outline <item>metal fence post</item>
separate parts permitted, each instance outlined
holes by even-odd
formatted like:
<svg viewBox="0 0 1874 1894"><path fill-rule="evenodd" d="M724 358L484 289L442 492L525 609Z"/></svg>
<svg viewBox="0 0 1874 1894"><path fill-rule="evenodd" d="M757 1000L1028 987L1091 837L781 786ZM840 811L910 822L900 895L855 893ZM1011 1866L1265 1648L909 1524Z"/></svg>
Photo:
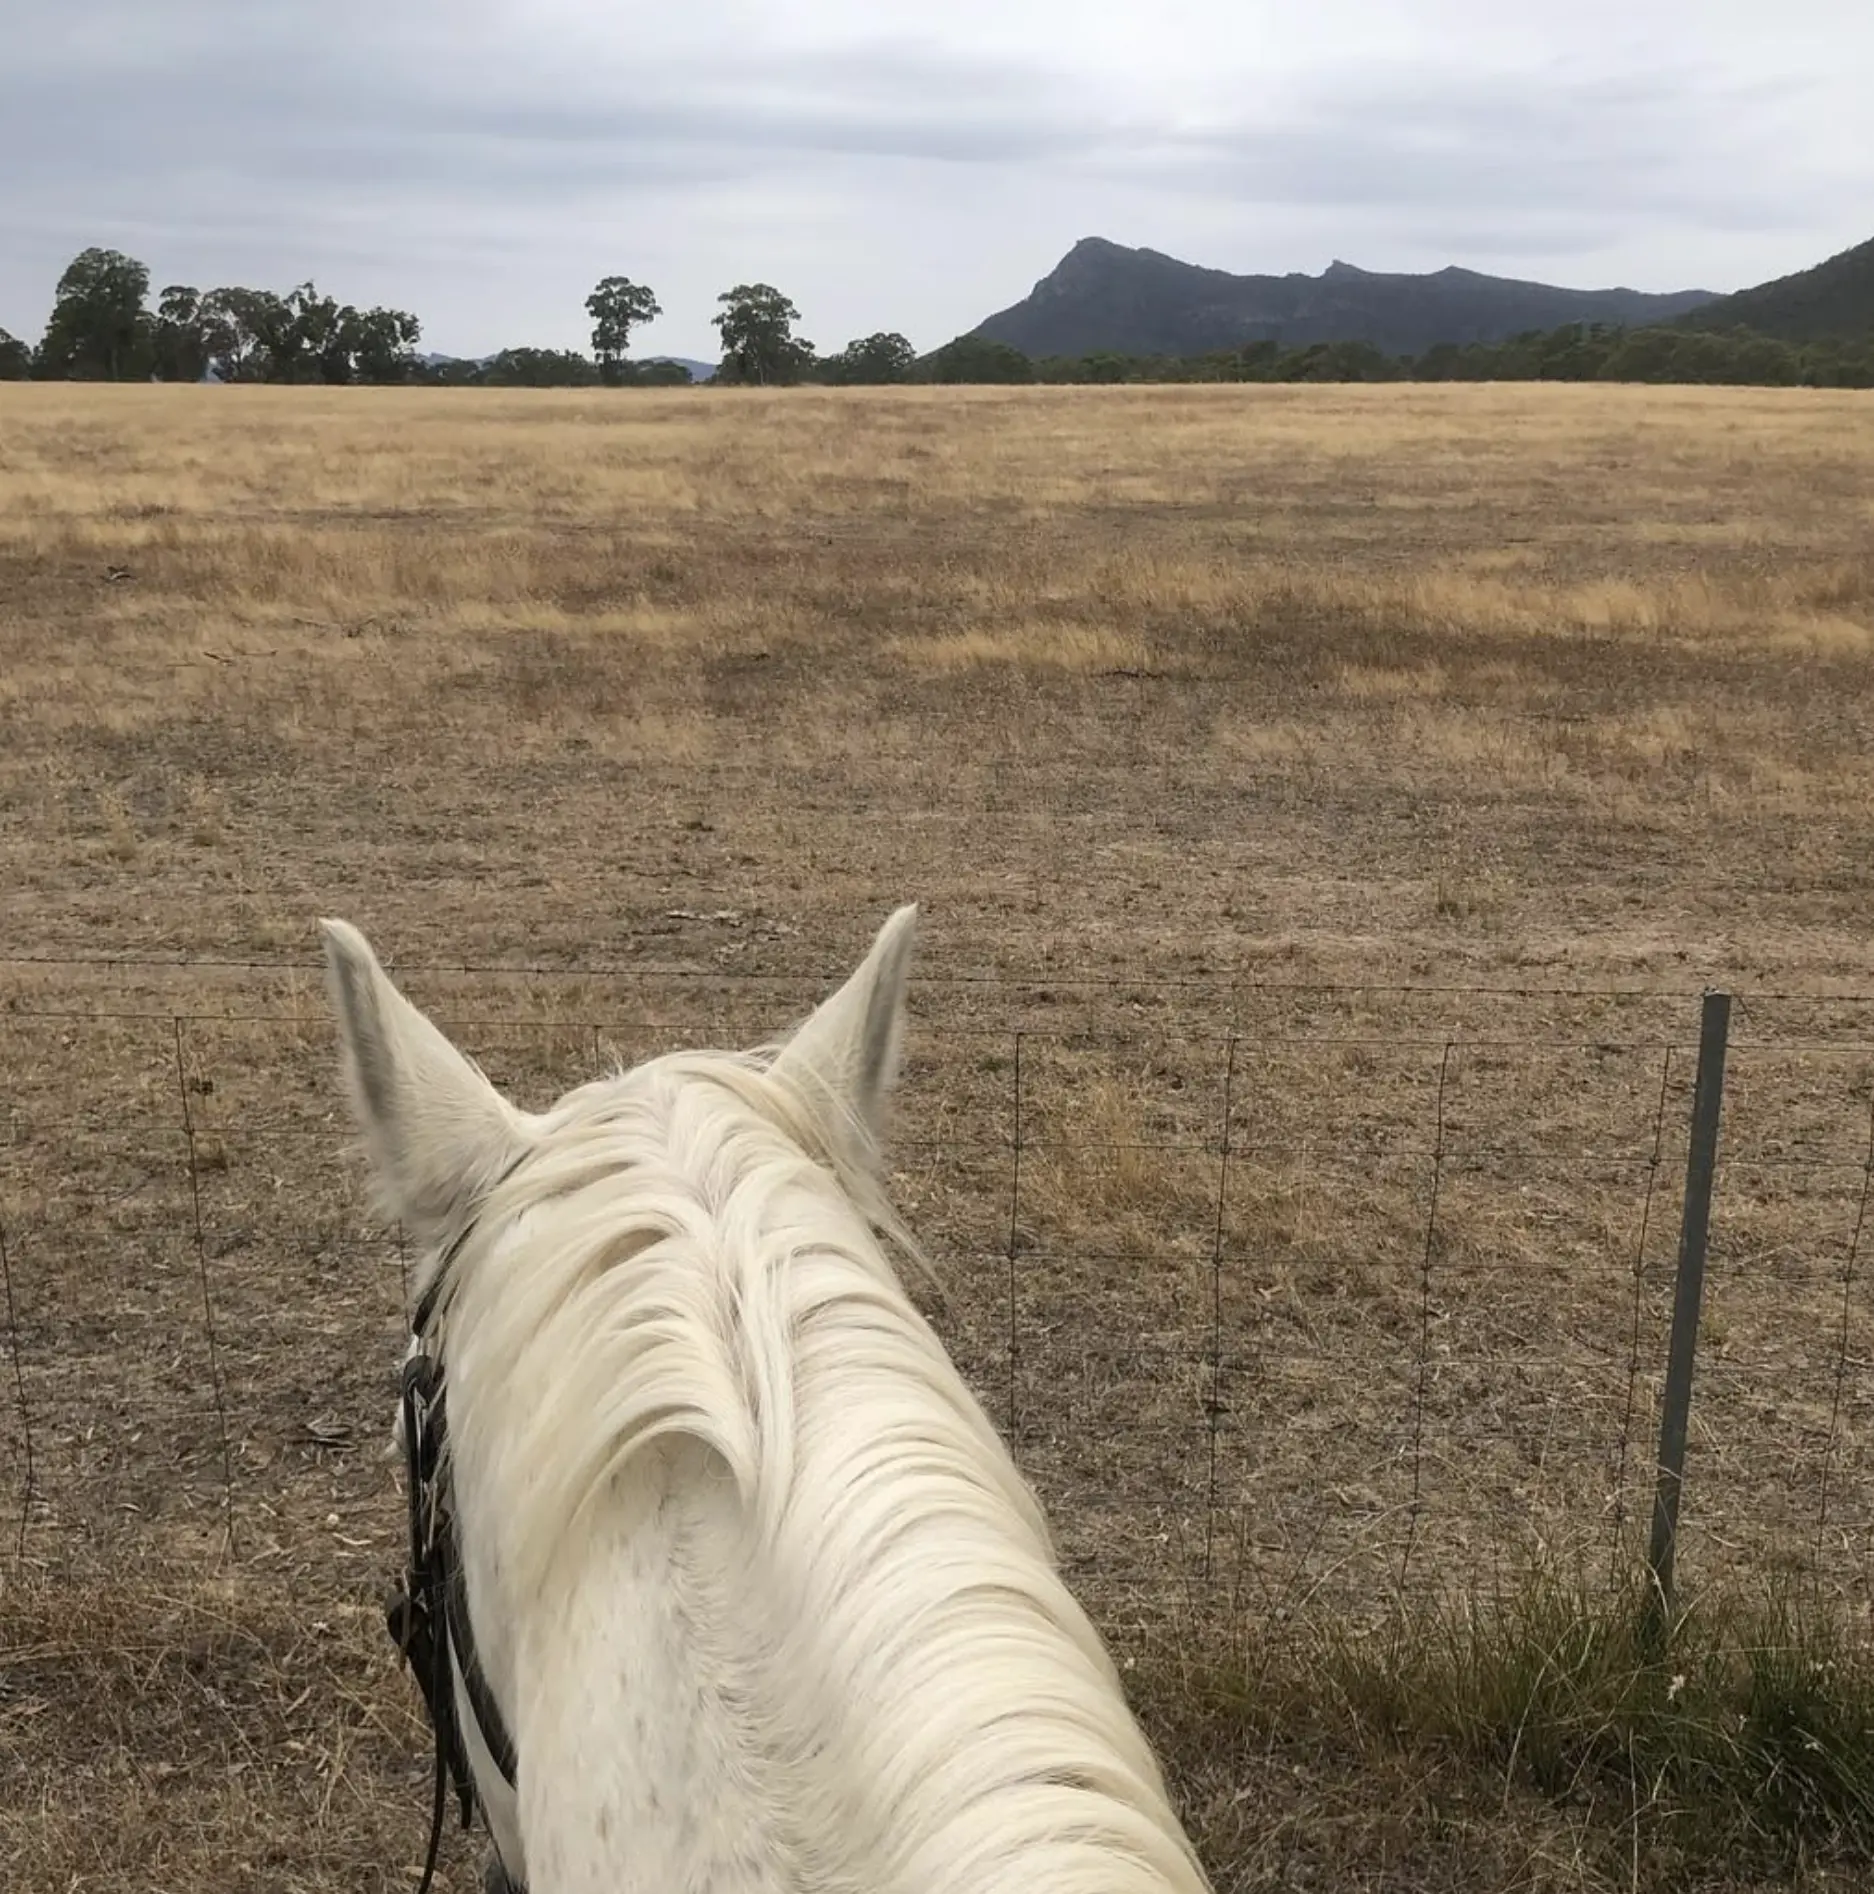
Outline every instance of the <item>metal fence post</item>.
<svg viewBox="0 0 1874 1894"><path fill-rule="evenodd" d="M1669 1623L1672 1609L1675 1550L1686 1449L1694 1364L1718 1146L1731 1000L1727 993L1709 990L1704 994L1666 1382L1662 1401L1656 1490L1648 1562L1653 1582L1652 1612Z"/></svg>

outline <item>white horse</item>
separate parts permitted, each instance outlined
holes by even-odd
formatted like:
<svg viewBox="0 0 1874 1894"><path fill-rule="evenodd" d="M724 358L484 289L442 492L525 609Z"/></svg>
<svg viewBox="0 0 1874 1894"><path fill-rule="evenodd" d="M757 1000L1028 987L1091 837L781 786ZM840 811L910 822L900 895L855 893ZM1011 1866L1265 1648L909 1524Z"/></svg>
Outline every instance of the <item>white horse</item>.
<svg viewBox="0 0 1874 1894"><path fill-rule="evenodd" d="M451 1489L473 1646L519 1760L511 1790L480 1741L458 1672L456 1699L493 1841L510 1878L544 1894L1202 1894L1208 1885L1098 1636L1060 1578L1038 1503L888 1259L913 1253L882 1197L880 1150L897 1061L915 909L894 913L854 975L776 1050L674 1054L575 1089L540 1116L518 1110L392 985L362 935L337 920L321 926L350 1092L383 1203L423 1250L416 1288L435 1310L428 1339L446 1370Z"/></svg>

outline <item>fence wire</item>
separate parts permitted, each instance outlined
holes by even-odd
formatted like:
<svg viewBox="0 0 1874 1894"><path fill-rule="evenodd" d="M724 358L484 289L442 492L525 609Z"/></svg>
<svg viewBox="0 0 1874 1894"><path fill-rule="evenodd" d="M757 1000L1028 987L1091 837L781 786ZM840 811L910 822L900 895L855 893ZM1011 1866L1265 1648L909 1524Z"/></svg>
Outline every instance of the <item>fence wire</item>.
<svg viewBox="0 0 1874 1894"><path fill-rule="evenodd" d="M1518 1558L1561 1558L1615 1581L1633 1568L1647 1507L1671 1290L1670 1246L1690 1103L1696 996L1634 995L1517 988L1539 1016L1519 1033L1502 989L1295 988L1211 1023L1200 1006L1117 1020L1063 978L1038 1018L1033 981L947 1006L920 988L894 1149L894 1196L936 1263L936 1289L913 1286L1047 1505L1070 1574L1106 1598L1238 1613L1324 1604L1359 1612L1420 1587L1488 1586ZM74 1575L213 1559L343 1584L382 1575L401 1525L387 1434L409 1277L401 1232L371 1225L337 1087L331 1030L315 1007L92 1008L42 990L0 1013L0 1272L11 1388L0 1448L12 1561ZM1860 1258L1874 1168L1874 1044L1826 998L1793 998L1789 1031L1758 995L1733 1052L1679 1561L1684 1580L1811 1578L1865 1608L1874 1499L1874 1320ZM706 1037L698 1017L506 1016L484 980L453 1022L493 1077L533 1105L608 1063Z"/></svg>

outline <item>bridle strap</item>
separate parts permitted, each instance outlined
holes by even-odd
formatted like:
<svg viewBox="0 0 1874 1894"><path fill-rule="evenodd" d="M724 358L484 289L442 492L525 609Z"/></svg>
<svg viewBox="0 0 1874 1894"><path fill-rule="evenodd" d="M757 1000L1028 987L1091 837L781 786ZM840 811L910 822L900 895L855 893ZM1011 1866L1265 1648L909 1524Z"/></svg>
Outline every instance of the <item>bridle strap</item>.
<svg viewBox="0 0 1874 1894"><path fill-rule="evenodd" d="M466 1589L451 1518L445 1520L444 1531L448 1548L443 1560L442 1604L448 1644L455 1652L472 1713L488 1754L510 1790L517 1786L518 1758L516 1747L487 1680L476 1649L467 1604Z"/></svg>
<svg viewBox="0 0 1874 1894"><path fill-rule="evenodd" d="M425 1697L435 1737L435 1768L430 1837L418 1894L430 1894L438 1862L449 1782L453 1777L464 1830L471 1826L478 1798L455 1706L451 1668L452 1651L481 1740L511 1791L517 1783L518 1753L481 1666L475 1649L444 1458L447 1444L444 1374L440 1355L425 1345L450 1271L476 1225L471 1219L446 1250L412 1316L412 1331L419 1347L405 1362L400 1382L408 1504L409 1564L402 1592L392 1597L387 1614L391 1635L410 1664ZM525 1156L521 1153L497 1182L505 1182Z"/></svg>
<svg viewBox="0 0 1874 1894"><path fill-rule="evenodd" d="M475 1804L473 1781L456 1723L450 1677L438 1528L442 1509L435 1481L442 1448L439 1377L432 1359L420 1352L405 1363L400 1386L407 1480L410 1553L404 1588L390 1600L387 1615L391 1636L408 1661L424 1695L434 1733L434 1780L429 1841L418 1894L429 1894L438 1862L450 1780L453 1776L465 1829L470 1825Z"/></svg>

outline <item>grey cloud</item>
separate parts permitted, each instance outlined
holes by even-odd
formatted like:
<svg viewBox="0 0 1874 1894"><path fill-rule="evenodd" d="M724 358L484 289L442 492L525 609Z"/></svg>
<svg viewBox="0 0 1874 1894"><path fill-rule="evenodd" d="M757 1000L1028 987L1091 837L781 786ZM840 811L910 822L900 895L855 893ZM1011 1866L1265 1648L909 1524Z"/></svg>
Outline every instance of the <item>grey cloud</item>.
<svg viewBox="0 0 1874 1894"><path fill-rule="evenodd" d="M319 9L259 0L11 0L0 69L0 176L32 181L0 202L0 320L19 328L44 311L57 266L84 242L116 241L147 255L154 271L282 283L360 259L429 319L487 323L532 322L562 279L644 255L668 307L682 294L703 311L681 342L704 347L710 281L783 268L814 332L918 324L922 311L866 305L865 280L888 277L944 320L970 321L1022 291L1075 236L1109 228L1110 207L1125 205L1138 241L1232 267L1282 269L1305 259L1247 248L1307 228L1322 251L1364 258L1359 245L1492 266L1671 242L1802 229L1819 201L1858 206L1871 174L1811 175L1800 140L1778 142L1802 98L1739 78L1739 66L1657 64L1610 74L1550 67L1526 77L1475 70L1446 55L1382 69L1337 56L1199 125L1192 99L1040 55L981 52L931 15L928 36L806 46L757 9L726 33L718 0L639 22L602 53L555 20L484 0L326 0ZM1037 251L1018 286L1005 280L1015 230ZM488 262L525 258L505 278L491 307ZM1219 0L1218 34L1227 43L1234 0ZM577 298L554 339L577 339ZM929 228L957 247L934 264Z"/></svg>
<svg viewBox="0 0 1874 1894"><path fill-rule="evenodd" d="M1102 130L1048 76L891 41L826 57L727 53L639 62L613 77L562 73L523 58L492 69L449 47L377 46L316 15L304 44L286 37L275 15L258 43L245 31L185 34L186 57L174 45L117 53L95 68L65 42L27 44L0 74L0 162L10 167L55 151L62 180L96 180L211 159L242 170L303 172L327 159L348 175L375 160L389 181L448 181L469 165L482 181L527 196L538 174L561 164L592 178L720 177L757 158L877 157L982 164L1047 161L1096 147ZM56 134L79 122L94 129L77 142ZM201 9L208 17L229 14L218 1Z"/></svg>
<svg viewBox="0 0 1874 1894"><path fill-rule="evenodd" d="M1741 181L1737 164L1723 162L1723 145L1736 137L1728 100L1694 73L1674 72L1568 81L1550 73L1493 82L1415 72L1343 86L1303 103L1284 123L1243 123L1179 140L1153 155L1155 169L1191 187L1261 202L1408 213L1465 209L1465 228L1487 221L1664 214L1728 228L1771 228L1791 220L1786 170Z"/></svg>
<svg viewBox="0 0 1874 1894"><path fill-rule="evenodd" d="M372 30L382 12L354 1L314 14L238 7L228 0L161 7L164 34L148 32L149 15L121 5L85 9L100 29L79 38L56 26L11 48L0 84L0 166L25 168L54 154L52 189L206 168L244 176L421 189L466 184L523 201L553 187L722 180L759 163L883 159L1133 174L1264 202L1397 208L1464 202L1486 210L1568 211L1613 201L1693 212L1737 199L1735 176L1719 187L1686 152L1710 146L1710 105L1681 73L1573 83L1440 78L1419 69L1342 81L1278 123L1248 121L1199 134L1156 128L1142 113L1121 121L1081 86L1028 64L974 58L911 41L882 41L825 54L721 51L658 56L614 73L566 71L528 51L502 62L438 6L403 11L400 32Z"/></svg>

